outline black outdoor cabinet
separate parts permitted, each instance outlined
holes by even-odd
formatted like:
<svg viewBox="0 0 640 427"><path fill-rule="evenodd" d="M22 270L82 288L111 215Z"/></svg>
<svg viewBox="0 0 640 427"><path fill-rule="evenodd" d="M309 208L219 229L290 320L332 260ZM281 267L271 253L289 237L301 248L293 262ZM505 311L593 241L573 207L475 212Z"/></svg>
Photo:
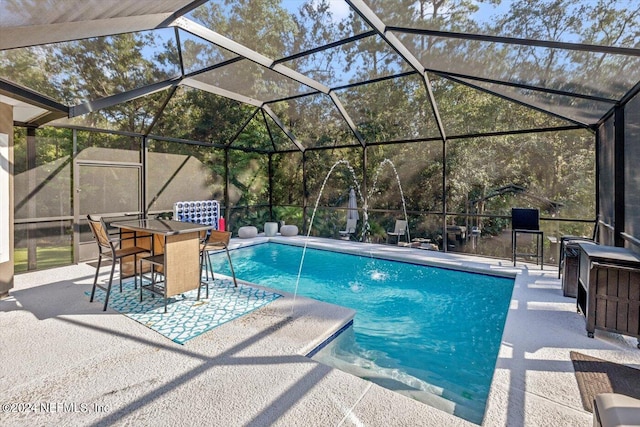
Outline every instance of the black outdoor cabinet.
<svg viewBox="0 0 640 427"><path fill-rule="evenodd" d="M578 296L577 294L577 309L585 315L586 329L589 337L593 337L595 329L600 329L638 338L640 348L640 255L625 248L599 245L583 242L577 242L580 250Z"/></svg>

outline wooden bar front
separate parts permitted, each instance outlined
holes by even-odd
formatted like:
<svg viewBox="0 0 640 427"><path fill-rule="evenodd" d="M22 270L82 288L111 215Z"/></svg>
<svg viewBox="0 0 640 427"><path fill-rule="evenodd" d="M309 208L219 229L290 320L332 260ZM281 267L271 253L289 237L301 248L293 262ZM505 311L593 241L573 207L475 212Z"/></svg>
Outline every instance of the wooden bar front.
<svg viewBox="0 0 640 427"><path fill-rule="evenodd" d="M164 251L166 268L165 277L166 294L168 297L180 294L191 290L198 289L201 277L200 273L199 252L199 232L192 233L166 236L166 242Z"/></svg>
<svg viewBox="0 0 640 427"><path fill-rule="evenodd" d="M610 247L583 243L579 243L580 250L579 279L577 302L578 309L585 315L586 329L589 337L593 337L595 329L605 330L635 337L640 339L640 256L624 248Z"/></svg>

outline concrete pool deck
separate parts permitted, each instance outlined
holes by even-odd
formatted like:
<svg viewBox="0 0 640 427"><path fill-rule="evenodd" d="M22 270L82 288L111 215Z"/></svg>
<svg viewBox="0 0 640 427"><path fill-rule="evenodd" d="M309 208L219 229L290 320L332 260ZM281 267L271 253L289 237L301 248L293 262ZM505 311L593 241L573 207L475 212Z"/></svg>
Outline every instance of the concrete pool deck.
<svg viewBox="0 0 640 427"><path fill-rule="evenodd" d="M90 303L84 292L90 289L95 268L83 264L17 275L10 297L0 300L0 384L3 404L13 405L0 411L0 425L104 425L321 426L336 425L401 426L474 426L468 422L341 371L327 367L304 356L353 317L354 311L298 296L294 301L288 294L262 308L201 335L183 345L175 344L156 332L110 309L103 313L101 303ZM537 266L519 263L515 269L509 261L381 245L362 245L354 242L309 238L309 244L325 248L408 259L413 262L443 265L452 268L489 271L502 275L515 275L515 285L486 411L483 426L592 426L592 414L584 410L570 357L570 350L640 369L640 354L635 339L596 330L595 339L587 338L583 316L575 312L575 299L563 297L556 269L549 265L543 272ZM231 240L236 247L270 240L303 245L304 236Z"/></svg>

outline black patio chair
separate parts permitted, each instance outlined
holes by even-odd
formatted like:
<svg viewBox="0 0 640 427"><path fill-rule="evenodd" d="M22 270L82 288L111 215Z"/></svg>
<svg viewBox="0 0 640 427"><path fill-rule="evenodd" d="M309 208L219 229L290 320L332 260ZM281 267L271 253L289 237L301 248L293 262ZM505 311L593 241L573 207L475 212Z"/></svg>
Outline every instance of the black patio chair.
<svg viewBox="0 0 640 427"><path fill-rule="evenodd" d="M540 230L539 217L539 210L532 208L512 208L512 257L513 265L516 266L516 258L519 256L528 256L536 259L536 266L539 260L542 270L544 265L544 232ZM517 238L519 234L531 234L535 236L536 242L536 249L535 253L517 253Z"/></svg>

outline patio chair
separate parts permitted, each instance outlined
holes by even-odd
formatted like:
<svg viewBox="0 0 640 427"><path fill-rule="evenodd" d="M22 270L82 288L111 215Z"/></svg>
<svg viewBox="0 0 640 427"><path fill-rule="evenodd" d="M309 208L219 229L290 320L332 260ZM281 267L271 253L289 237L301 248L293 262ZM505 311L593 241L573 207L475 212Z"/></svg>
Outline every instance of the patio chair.
<svg viewBox="0 0 640 427"><path fill-rule="evenodd" d="M407 242L407 220L395 220L395 226L393 231L386 231L387 239L388 244L391 237L396 237L396 243L399 244L402 237Z"/></svg>
<svg viewBox="0 0 640 427"><path fill-rule="evenodd" d="M528 256L536 259L536 264L540 261L541 271L544 266L544 234L540 227L540 219L539 210L532 208L512 208L512 259L514 267L516 266L516 258L519 256ZM536 242L536 249L535 253L517 253L517 238L519 234L531 234L535 236Z"/></svg>
<svg viewBox="0 0 640 427"><path fill-rule="evenodd" d="M349 240L352 234L355 234L356 231L357 219L353 218L351 219L347 219L347 223L345 229L346 230L339 230L340 238L344 240Z"/></svg>
<svg viewBox="0 0 640 427"><path fill-rule="evenodd" d="M136 245L126 247L122 247L122 242L130 239L115 238L111 237L107 231L107 228L102 217L87 215L88 222L99 249L98 260L94 281L90 298L90 302L93 302L95 294L96 288L100 288L106 293L103 310L106 311L108 304L114 273L116 261L120 263L120 292L122 292L122 259L128 257L134 257L134 285L137 290L137 257L140 255L148 255L150 250ZM110 273L108 284L106 288L97 283L100 268L103 258L110 259L112 263Z"/></svg>
<svg viewBox="0 0 640 427"><path fill-rule="evenodd" d="M208 299L209 291L208 283L209 277L209 273L211 270L211 280L215 280L213 269L209 256L209 252L225 250L227 256L235 287L237 287L237 283L235 274L228 247L232 232L222 231L210 230L202 240L200 247L200 255L201 271L204 267L206 280L204 283L206 287L206 294ZM200 286L198 289L198 300L200 296Z"/></svg>

